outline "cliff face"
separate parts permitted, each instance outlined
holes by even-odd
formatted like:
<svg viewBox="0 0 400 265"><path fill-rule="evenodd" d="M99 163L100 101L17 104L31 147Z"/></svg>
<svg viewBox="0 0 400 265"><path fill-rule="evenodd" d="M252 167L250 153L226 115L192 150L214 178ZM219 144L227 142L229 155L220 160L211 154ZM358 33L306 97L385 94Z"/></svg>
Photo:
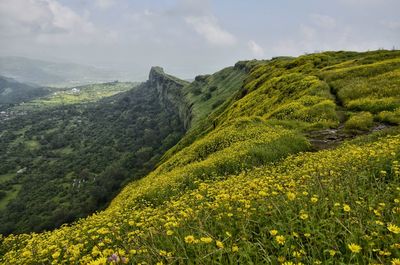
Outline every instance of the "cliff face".
<svg viewBox="0 0 400 265"><path fill-rule="evenodd" d="M150 87L155 88L158 94L159 99L161 103L165 108L169 110L178 112L180 118L184 125L185 130L189 128L192 117L191 112L191 108L190 104L186 99L183 92L183 87L189 84L188 82L166 74L164 73L163 68L159 67L152 67L150 71L149 78L147 83Z"/></svg>

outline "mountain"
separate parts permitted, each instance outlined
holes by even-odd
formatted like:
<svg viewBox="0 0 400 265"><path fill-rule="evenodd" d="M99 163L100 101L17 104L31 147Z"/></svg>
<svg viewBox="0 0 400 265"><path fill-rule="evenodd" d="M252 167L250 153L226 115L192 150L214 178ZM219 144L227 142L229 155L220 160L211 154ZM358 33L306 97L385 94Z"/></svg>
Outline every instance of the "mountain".
<svg viewBox="0 0 400 265"><path fill-rule="evenodd" d="M29 83L45 86L73 86L92 83L107 82L120 78L119 74L109 70L103 69L99 69L94 67L70 63L66 63L52 62L21 57L0 57L0 74L6 76L10 77L20 82Z"/></svg>
<svg viewBox="0 0 400 265"><path fill-rule="evenodd" d="M397 236L400 232L399 214L400 140L400 51L380 51L362 53L341 51L310 54L294 58L281 57L260 61L244 61L209 76L199 76L191 83L179 82L164 93L162 84L173 84L172 79L159 68L153 68L145 89L153 88L162 107L175 113L186 129L182 139L157 160L157 166L146 176L129 182L104 210L49 232L4 236L0 244L0 261L5 264L60 263L115 264L187 264L396 264L400 255Z"/></svg>
<svg viewBox="0 0 400 265"><path fill-rule="evenodd" d="M0 105L13 104L21 103L22 102L31 100L35 98L44 96L51 92L49 89L30 85L18 82L10 78L5 78L7 77L0 76Z"/></svg>

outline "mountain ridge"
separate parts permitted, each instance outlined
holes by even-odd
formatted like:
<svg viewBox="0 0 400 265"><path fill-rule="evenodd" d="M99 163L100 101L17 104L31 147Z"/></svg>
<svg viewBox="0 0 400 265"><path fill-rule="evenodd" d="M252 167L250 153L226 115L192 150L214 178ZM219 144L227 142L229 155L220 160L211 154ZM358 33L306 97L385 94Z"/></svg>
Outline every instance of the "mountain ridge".
<svg viewBox="0 0 400 265"><path fill-rule="evenodd" d="M178 143L168 151L155 169L143 178L129 183L112 201L108 208L74 223L46 233L13 235L3 238L0 244L0 261L6 264L21 263L73 263L94 264L121 263L184 264L188 263L225 264L340 264L395 263L400 255L397 236L400 231L398 188L400 172L400 89L400 51L374 51L361 53L341 51L310 54L292 58L283 57L260 61L244 61L221 72L196 78L194 82L179 87L190 104L193 117L192 124ZM308 134L322 130L337 129L341 127L356 138L324 150L313 149ZM159 68L154 68L150 79L157 85L171 81ZM370 129L379 124L392 125L376 132ZM223 100L213 108L210 100L216 102Z"/></svg>

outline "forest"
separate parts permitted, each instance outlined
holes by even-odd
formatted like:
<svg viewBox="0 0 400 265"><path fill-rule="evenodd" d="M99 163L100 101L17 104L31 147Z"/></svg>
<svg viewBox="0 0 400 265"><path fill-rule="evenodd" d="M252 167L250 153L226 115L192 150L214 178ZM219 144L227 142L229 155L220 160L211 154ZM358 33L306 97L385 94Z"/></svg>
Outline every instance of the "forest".
<svg viewBox="0 0 400 265"><path fill-rule="evenodd" d="M183 126L176 112L161 107L156 90L144 83L125 92L91 103L57 104L53 107L34 111L0 123L1 129L0 154L0 212L0 233L5 234L48 230L73 221L105 207L124 185L143 176L153 168L162 154L176 143L184 132Z"/></svg>

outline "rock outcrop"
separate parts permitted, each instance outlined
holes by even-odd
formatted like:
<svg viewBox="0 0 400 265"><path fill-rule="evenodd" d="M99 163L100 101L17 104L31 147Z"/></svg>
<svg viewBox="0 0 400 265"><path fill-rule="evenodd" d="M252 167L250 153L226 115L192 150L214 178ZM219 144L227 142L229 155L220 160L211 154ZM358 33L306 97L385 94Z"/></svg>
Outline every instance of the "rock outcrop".
<svg viewBox="0 0 400 265"><path fill-rule="evenodd" d="M149 78L147 83L150 87L155 88L158 94L161 104L167 109L173 111L177 111L181 120L183 123L186 130L190 127L191 117L191 108L190 104L186 99L183 92L183 87L189 84L188 82L166 74L162 67L152 67L149 74Z"/></svg>

